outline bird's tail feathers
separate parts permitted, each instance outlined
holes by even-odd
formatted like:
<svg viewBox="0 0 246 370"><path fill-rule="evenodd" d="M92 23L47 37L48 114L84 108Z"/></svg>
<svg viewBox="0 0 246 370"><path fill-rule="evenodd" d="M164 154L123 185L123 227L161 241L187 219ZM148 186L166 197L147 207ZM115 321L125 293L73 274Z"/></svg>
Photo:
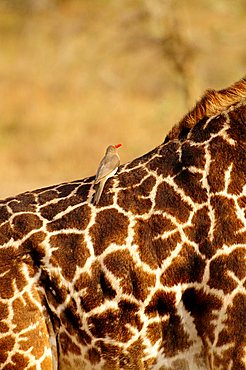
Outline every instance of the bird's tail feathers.
<svg viewBox="0 0 246 370"><path fill-rule="evenodd" d="M97 188L95 192L94 197L93 204L97 205L100 199L104 186L105 181L101 181L98 185L97 183Z"/></svg>

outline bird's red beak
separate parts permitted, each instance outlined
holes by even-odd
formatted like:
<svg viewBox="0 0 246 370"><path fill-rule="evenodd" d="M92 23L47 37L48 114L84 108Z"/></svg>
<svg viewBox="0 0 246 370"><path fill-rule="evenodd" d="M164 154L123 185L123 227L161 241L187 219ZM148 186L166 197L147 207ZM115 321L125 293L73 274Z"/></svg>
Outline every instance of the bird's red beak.
<svg viewBox="0 0 246 370"><path fill-rule="evenodd" d="M122 144L119 144L115 145L115 148L118 148L122 146Z"/></svg>

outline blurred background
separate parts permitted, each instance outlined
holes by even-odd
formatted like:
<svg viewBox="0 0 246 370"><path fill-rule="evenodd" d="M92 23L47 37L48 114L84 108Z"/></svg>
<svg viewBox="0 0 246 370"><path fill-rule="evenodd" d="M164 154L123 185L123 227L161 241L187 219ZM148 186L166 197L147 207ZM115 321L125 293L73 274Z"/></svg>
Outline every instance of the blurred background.
<svg viewBox="0 0 246 370"><path fill-rule="evenodd" d="M0 198L56 183L82 178L94 174L108 144L123 143L120 153L123 163L143 154L161 143L170 128L182 118L208 88L221 89L244 77L246 61L246 0L46 0L0 0Z"/></svg>

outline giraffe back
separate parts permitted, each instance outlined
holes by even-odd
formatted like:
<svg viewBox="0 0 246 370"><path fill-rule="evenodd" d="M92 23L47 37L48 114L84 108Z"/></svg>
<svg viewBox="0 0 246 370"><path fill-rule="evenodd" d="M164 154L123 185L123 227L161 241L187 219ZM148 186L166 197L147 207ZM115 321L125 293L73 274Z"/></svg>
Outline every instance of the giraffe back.
<svg viewBox="0 0 246 370"><path fill-rule="evenodd" d="M196 107L167 137L164 143L145 155L120 167L116 176L107 182L98 207L90 202L94 177L25 193L0 202L0 364L2 369L117 369L207 370L212 369L246 369L245 339L246 307L245 276L246 214L246 93L245 79L227 91L208 93Z"/></svg>

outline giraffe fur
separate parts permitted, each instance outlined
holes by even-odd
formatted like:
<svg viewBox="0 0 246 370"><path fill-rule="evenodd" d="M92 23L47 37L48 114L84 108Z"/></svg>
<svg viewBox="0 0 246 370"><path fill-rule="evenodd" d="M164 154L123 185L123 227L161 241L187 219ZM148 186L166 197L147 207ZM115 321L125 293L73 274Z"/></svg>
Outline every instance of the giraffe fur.
<svg viewBox="0 0 246 370"><path fill-rule="evenodd" d="M0 368L6 370L19 369L94 369L115 370L119 369L192 370L246 370L246 267L245 262L246 224L246 81L245 78L226 90L208 91L196 106L167 136L163 143L145 155L119 167L118 173L105 184L105 188L97 206L88 201L93 187L94 177L32 191L0 201Z"/></svg>

